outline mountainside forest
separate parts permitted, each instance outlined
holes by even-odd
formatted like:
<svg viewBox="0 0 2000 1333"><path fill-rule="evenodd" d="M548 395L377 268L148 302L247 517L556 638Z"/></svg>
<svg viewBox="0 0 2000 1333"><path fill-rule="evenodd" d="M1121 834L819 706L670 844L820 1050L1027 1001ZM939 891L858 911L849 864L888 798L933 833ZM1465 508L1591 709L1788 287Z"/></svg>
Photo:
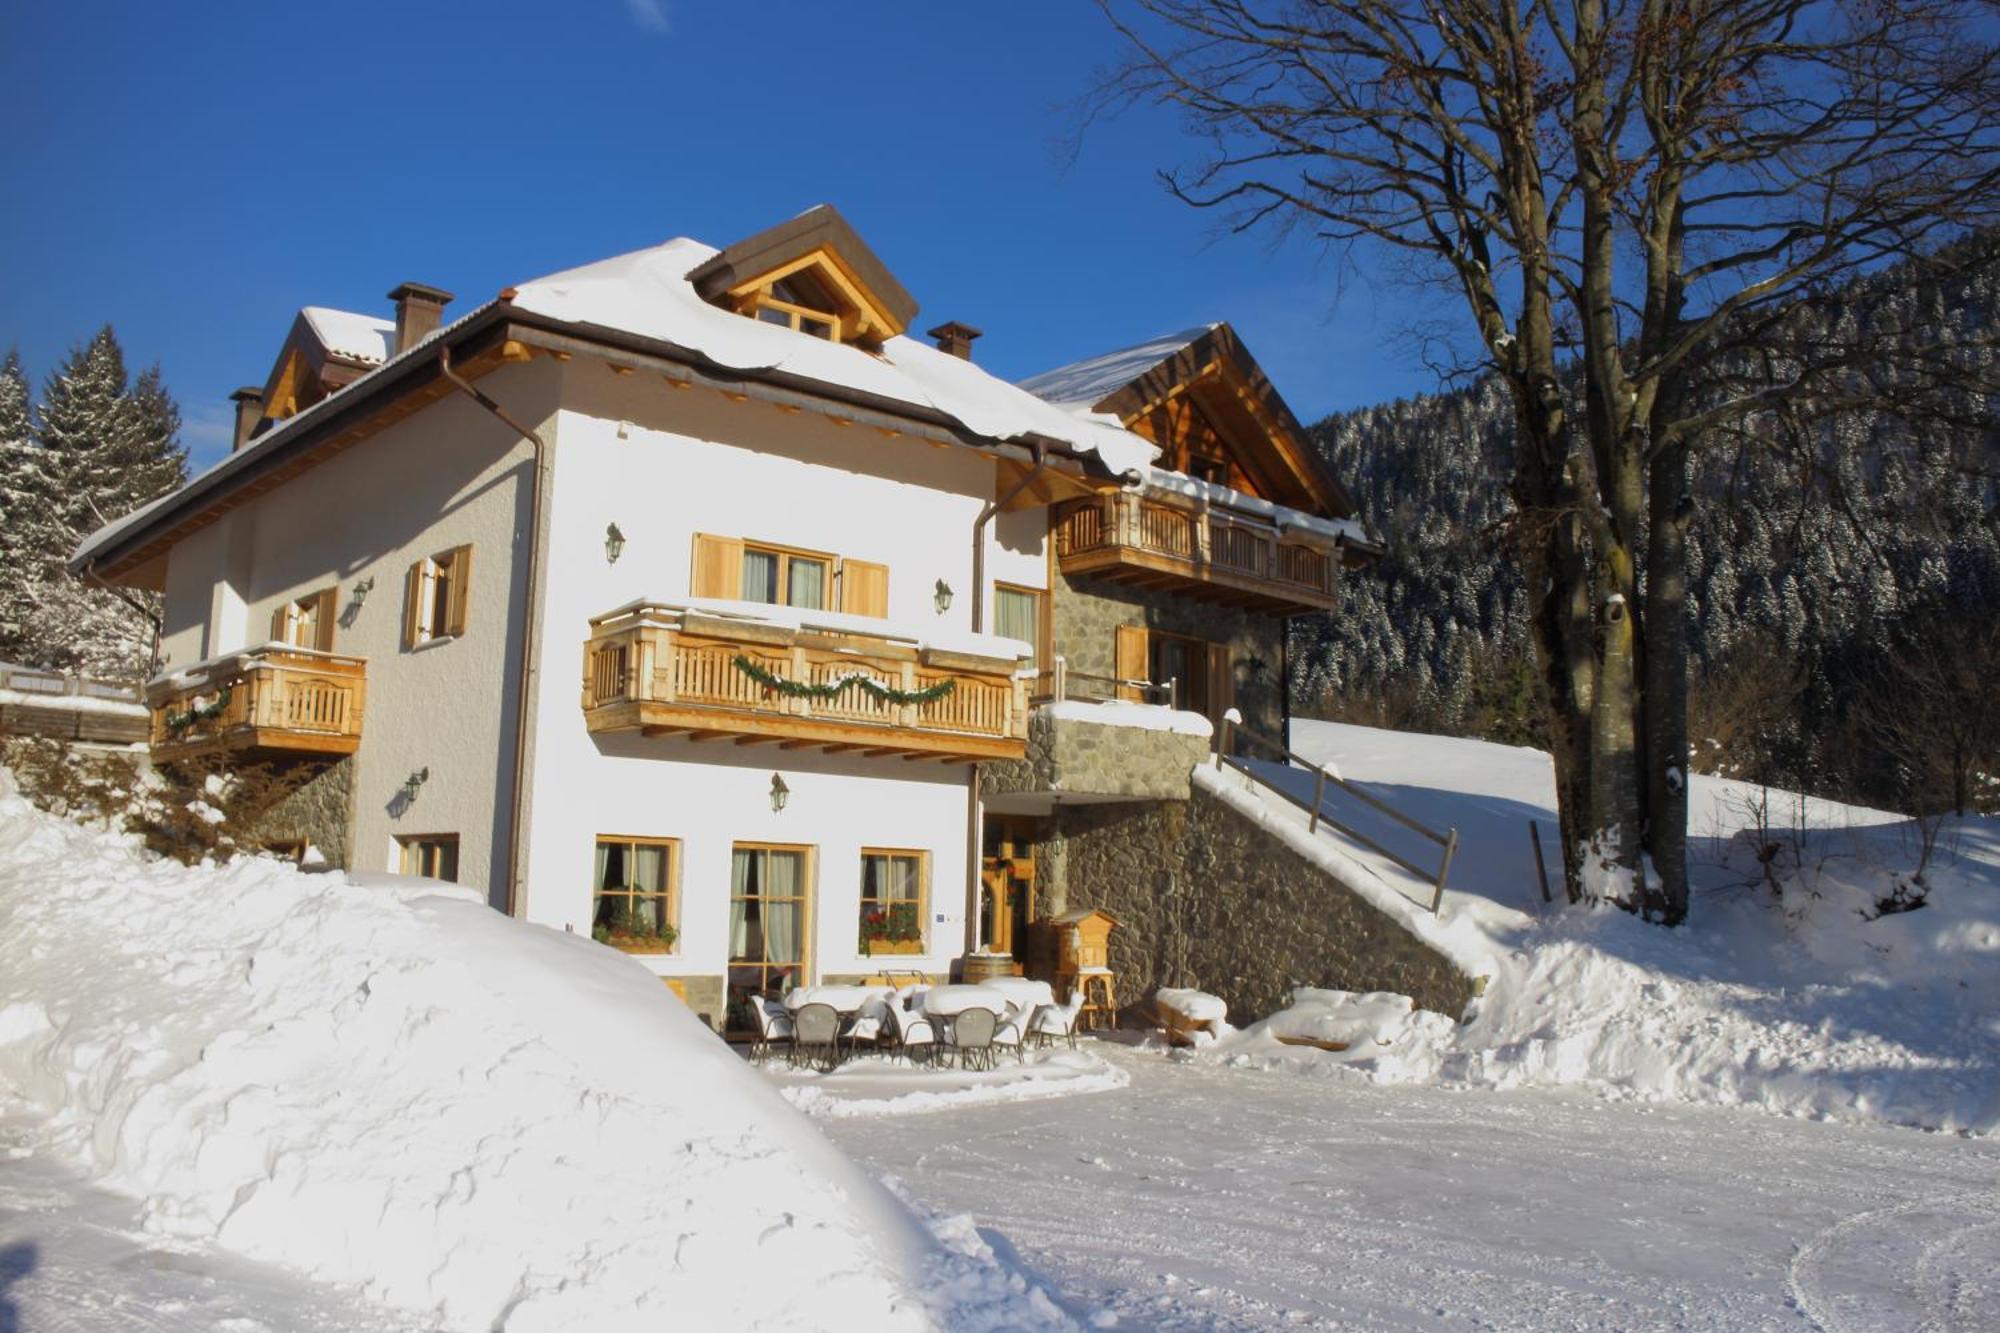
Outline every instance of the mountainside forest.
<svg viewBox="0 0 2000 1333"><path fill-rule="evenodd" d="M1942 252L1942 264L1891 267L1792 315L1829 335L1892 327L1944 348L1964 387L1910 407L1829 408L1809 420L1765 421L1737 436L1707 440L1695 456L1690 498L1691 702L1694 768L1909 810L2000 806L2000 522L2000 354L2000 235L1984 234ZM1312 432L1389 551L1376 569L1350 575L1339 613L1294 622L1293 701L1300 714L1531 744L1542 743L1519 568L1507 558L1513 407L1504 386L1488 377L1460 390L1328 416Z"/></svg>

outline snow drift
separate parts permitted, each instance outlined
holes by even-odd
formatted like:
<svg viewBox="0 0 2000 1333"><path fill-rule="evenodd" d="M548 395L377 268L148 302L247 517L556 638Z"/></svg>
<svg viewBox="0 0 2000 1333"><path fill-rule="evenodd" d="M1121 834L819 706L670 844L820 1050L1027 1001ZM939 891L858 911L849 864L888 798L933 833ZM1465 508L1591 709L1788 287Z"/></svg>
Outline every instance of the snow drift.
<svg viewBox="0 0 2000 1333"><path fill-rule="evenodd" d="M1615 1097L1744 1105L1788 1115L1885 1122L1986 1136L2000 1129L2000 819L1966 819L1946 829L1921 909L1882 915L1879 904L1915 864L1913 826L1894 814L1772 792L1697 774L1691 789L1692 910L1687 925L1669 931L1614 909L1543 905L1527 823L1536 819L1547 839L1556 825L1549 756L1528 748L1298 720L1292 744L1435 827L1457 827L1461 851L1437 919L1407 905L1430 890L1385 860L1325 833L1307 835L1304 814L1236 779L1228 797L1260 805L1263 820L1372 897L1404 912L1412 930L1477 962L1490 984L1462 1025L1438 1015L1385 1011L1338 992L1298 991L1293 1007L1206 1049L1202 1058L1336 1076L1491 1087L1578 1085ZM1781 894L1758 881L1773 839L1782 849ZM1287 1045L1282 1037L1345 1039L1367 1034L1341 1052ZM1395 845L1394 828L1367 830Z"/></svg>
<svg viewBox="0 0 2000 1333"><path fill-rule="evenodd" d="M151 859L122 837L89 831L30 809L0 769L0 1090L49 1117L50 1150L141 1200L149 1229L205 1239L351 1287L447 1328L1062 1328L1071 1322L1043 1291L1005 1267L967 1226L924 1224L829 1145L645 971L588 940L506 920L468 891L422 881L365 885L260 859L194 870Z"/></svg>

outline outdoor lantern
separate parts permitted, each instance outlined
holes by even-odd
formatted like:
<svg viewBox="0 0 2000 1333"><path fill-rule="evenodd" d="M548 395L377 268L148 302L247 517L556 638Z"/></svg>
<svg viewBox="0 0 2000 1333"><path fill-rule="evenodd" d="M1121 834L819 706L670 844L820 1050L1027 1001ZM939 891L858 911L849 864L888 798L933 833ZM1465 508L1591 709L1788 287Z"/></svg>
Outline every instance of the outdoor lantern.
<svg viewBox="0 0 2000 1333"><path fill-rule="evenodd" d="M772 777L770 792L771 807L774 813L782 812L787 804L789 795L789 789L780 774L774 773Z"/></svg>
<svg viewBox="0 0 2000 1333"><path fill-rule="evenodd" d="M352 600L354 605L358 607L364 604L374 585L374 579L372 575L357 582L352 589Z"/></svg>
<svg viewBox="0 0 2000 1333"><path fill-rule="evenodd" d="M934 602L938 614L942 615L949 611L953 598L953 590L945 580L939 578L935 583Z"/></svg>
<svg viewBox="0 0 2000 1333"><path fill-rule="evenodd" d="M605 542L605 551L608 563L616 564L622 554L626 539L616 523L612 522L607 526Z"/></svg>
<svg viewBox="0 0 2000 1333"><path fill-rule="evenodd" d="M428 781L430 776L428 766L422 769L411 773L403 786L404 797L409 801L414 801L420 787Z"/></svg>

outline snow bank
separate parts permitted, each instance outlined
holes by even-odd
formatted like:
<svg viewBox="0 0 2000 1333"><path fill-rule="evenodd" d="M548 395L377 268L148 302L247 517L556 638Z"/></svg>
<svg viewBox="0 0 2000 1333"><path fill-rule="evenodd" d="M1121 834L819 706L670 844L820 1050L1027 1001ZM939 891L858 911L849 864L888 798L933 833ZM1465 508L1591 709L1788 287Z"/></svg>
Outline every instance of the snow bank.
<svg viewBox="0 0 2000 1333"><path fill-rule="evenodd" d="M1198 713L1128 700L1060 700L1040 707L1037 711L1052 719L1076 721L1150 731L1174 733L1209 738L1213 733L1213 725L1208 718Z"/></svg>
<svg viewBox="0 0 2000 1333"><path fill-rule="evenodd" d="M1004 1062L992 1070L921 1069L885 1059L865 1058L846 1063L832 1074L808 1075L774 1069L769 1072L788 1102L812 1117L831 1119L910 1115L982 1105L1042 1100L1118 1089L1127 1085L1130 1076L1089 1050L1032 1053L1027 1063Z"/></svg>
<svg viewBox="0 0 2000 1333"><path fill-rule="evenodd" d="M1697 775L1691 789L1692 912L1685 927L1663 930L1617 910L1541 904L1526 821L1538 819L1553 861L1554 793L1547 755L1515 747L1298 720L1293 745L1319 762L1332 761L1428 823L1458 827L1461 847L1438 929L1486 957L1492 982L1462 1027L1420 1013L1388 1033L1391 1043L1331 1052L1281 1045L1277 1033L1315 1031L1311 999L1204 1053L1204 1058L1371 1079L1495 1087L1578 1085L1612 1097L1744 1105L1793 1116L1887 1122L1988 1136L2000 1125L2000 819L1968 819L1945 831L1924 908L1881 916L1875 904L1914 862L1912 826L1892 814L1772 793L1801 823L1782 898L1759 886L1750 835L1755 788ZM1380 857L1321 833L1326 856L1348 862L1347 883L1371 872L1384 893L1397 872ZM1265 796L1268 819L1289 827L1290 806Z"/></svg>
<svg viewBox="0 0 2000 1333"><path fill-rule="evenodd" d="M128 842L32 811L0 770L0 1091L48 1118L47 1149L141 1201L149 1229L213 1241L421 1313L427 1326L474 1329L1062 1327L1068 1322L1032 1284L964 1245L941 1244L906 1209L839 1154L642 968L586 939L509 921L452 886L372 887L258 858L196 871L150 859Z"/></svg>

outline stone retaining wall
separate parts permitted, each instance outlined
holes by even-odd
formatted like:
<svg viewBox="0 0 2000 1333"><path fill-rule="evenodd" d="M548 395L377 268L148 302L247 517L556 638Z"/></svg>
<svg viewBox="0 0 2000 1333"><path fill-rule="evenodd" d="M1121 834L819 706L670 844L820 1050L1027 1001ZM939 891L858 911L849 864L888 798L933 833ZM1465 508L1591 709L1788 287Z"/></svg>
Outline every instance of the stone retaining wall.
<svg viewBox="0 0 2000 1333"><path fill-rule="evenodd" d="M1211 749L1206 736L1052 716L1045 708L1031 714L1026 755L1022 760L990 763L982 767L982 790L996 794L1027 792L1160 799L1186 799L1191 768Z"/></svg>
<svg viewBox="0 0 2000 1333"><path fill-rule="evenodd" d="M245 840L258 845L303 839L309 841L332 866L343 869L353 868L353 756L347 756L318 769L266 811Z"/></svg>
<svg viewBox="0 0 2000 1333"><path fill-rule="evenodd" d="M1109 938L1121 1005L1132 1007L1163 985L1193 986L1216 994L1228 1002L1230 1022L1242 1025L1281 1009L1290 990L1299 985L1408 994L1421 1007L1457 1018L1474 995L1474 980L1363 897L1353 893L1274 834L1246 819L1223 801L1196 786L1189 801L1063 806L1055 816L1063 883L1046 887L1070 909L1100 907L1120 920Z"/></svg>

